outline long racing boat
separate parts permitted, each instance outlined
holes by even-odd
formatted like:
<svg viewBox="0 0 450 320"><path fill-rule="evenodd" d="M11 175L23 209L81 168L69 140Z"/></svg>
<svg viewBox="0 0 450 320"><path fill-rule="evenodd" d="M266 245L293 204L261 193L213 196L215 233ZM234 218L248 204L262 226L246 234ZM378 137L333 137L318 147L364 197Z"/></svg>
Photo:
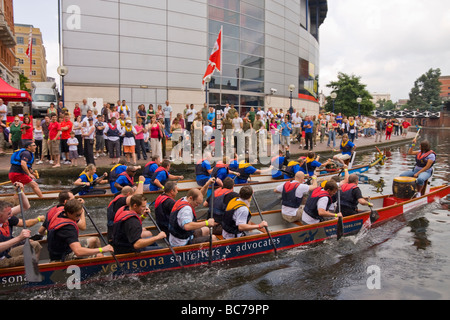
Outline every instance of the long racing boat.
<svg viewBox="0 0 450 320"><path fill-rule="evenodd" d="M258 255L269 254L314 243L319 243L336 236L338 228L338 220L334 219L311 225L304 225L300 222L289 223L282 219L280 211L262 212L263 219L269 223L268 233L263 229L239 238L215 241L210 248L209 242L172 248L173 252L161 240L159 249L137 253L116 255L117 261L111 256L82 259L64 262L49 262L45 260L41 260L38 266L42 278L41 282L27 282L24 267L16 267L0 269L0 292L73 285L75 272L79 282L98 281L118 277L134 275L146 275L150 273L184 268L245 258ZM372 210L343 218L343 236L355 234L365 228L381 227L384 222L397 217L415 208L428 204L445 197L450 193L450 185L443 185L438 187L432 187L427 193L420 197L411 199L398 199L392 195L378 197L371 199L378 214L378 220L371 222ZM260 220L259 213L252 213L252 221L257 224ZM40 259L46 259L42 249ZM157 232L156 228L152 228L153 232ZM44 249L46 242L42 242Z"/></svg>

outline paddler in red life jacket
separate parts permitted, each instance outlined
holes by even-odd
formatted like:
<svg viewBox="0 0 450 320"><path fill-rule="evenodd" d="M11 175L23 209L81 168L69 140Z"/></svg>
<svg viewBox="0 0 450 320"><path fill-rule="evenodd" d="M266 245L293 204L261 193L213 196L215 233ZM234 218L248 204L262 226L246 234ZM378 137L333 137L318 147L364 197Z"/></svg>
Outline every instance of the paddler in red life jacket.
<svg viewBox="0 0 450 320"><path fill-rule="evenodd" d="M358 213L358 204L364 205L369 207L373 206L368 200L364 198L360 189L358 186L359 179L356 174L351 174L348 178L348 183L343 183L340 187L340 196L337 198L340 198L340 205L341 211L344 217L350 216ZM337 205L339 206L339 202Z"/></svg>
<svg viewBox="0 0 450 320"><path fill-rule="evenodd" d="M302 223L307 224L313 224L321 222L328 218L335 218L342 217L342 213L333 213L329 211L329 209L333 202L332 197L337 193L338 189L337 183L332 180L326 183L323 189L319 187L315 189L308 199L304 208L302 218Z"/></svg>
<svg viewBox="0 0 450 320"><path fill-rule="evenodd" d="M68 200L76 199L72 192L68 191L61 191L58 196L58 204L50 209L47 213L45 217L44 221L38 232L42 236L46 235L49 225L50 221L55 217L59 215L64 210L64 206ZM77 224L79 229L83 231L86 230L86 223L85 216L83 210L83 214L80 218ZM84 199L78 197L78 201L84 204Z"/></svg>
<svg viewBox="0 0 450 320"><path fill-rule="evenodd" d="M312 176L312 181L311 185L305 184L305 174L301 171L296 173L294 181L289 181L279 185L273 192L282 194L282 206L281 211L283 219L290 223L294 222L301 221L303 212L304 205L308 197L308 193L314 190L318 187L317 180L317 176Z"/></svg>
<svg viewBox="0 0 450 320"><path fill-rule="evenodd" d="M161 164L161 159L159 155L154 155L156 156L152 156L151 161L150 161L144 166L143 173L144 178L145 176L144 188L149 189L150 182L154 173L158 168Z"/></svg>
<svg viewBox="0 0 450 320"><path fill-rule="evenodd" d="M217 225L213 229L213 233L216 235L222 235L222 228L221 224L228 204L230 200L239 196L239 194L234 191L234 181L231 177L226 177L222 182L223 186L215 190L214 194L213 207L214 205L212 218L213 217ZM211 195L204 201L203 206L209 208L208 213L210 215L210 209Z"/></svg>
<svg viewBox="0 0 450 320"><path fill-rule="evenodd" d="M251 186L243 186L239 192L239 196L230 200L227 206L226 211L223 217L222 226L223 230L222 235L224 239L230 239L245 236L247 232L259 229L268 226L267 222L263 221L259 224L254 224L250 223L251 216L250 207L250 203L253 194L253 190Z"/></svg>
<svg viewBox="0 0 450 320"><path fill-rule="evenodd" d="M100 257L107 252L113 252L113 247L109 245L100 248L100 240L96 237L91 237L87 239L79 240L79 231L77 223L83 214L84 210L81 202L76 199L72 199L67 201L64 207L64 211L50 221L48 232L48 249L51 261L65 261L88 257Z"/></svg>
<svg viewBox="0 0 450 320"><path fill-rule="evenodd" d="M142 221L150 214L150 210L147 206L147 199L141 194L136 194L131 197L129 206L125 206L120 208L115 215L112 234L112 240L111 242L114 247L114 250L117 254L139 252L159 248L156 241L166 238L166 235L163 231L154 237L151 232L142 227Z"/></svg>
<svg viewBox="0 0 450 320"><path fill-rule="evenodd" d="M414 138L413 142L408 151L408 155L415 155L416 159L416 164L413 170L404 172L399 176L406 177L412 177L416 178L417 192L418 197L422 196L421 192L424 186L426 181L430 179L434 171L433 167L436 161L436 153L432 150L428 141L422 141L420 145L420 150L414 151L413 149L417 142Z"/></svg>
<svg viewBox="0 0 450 320"><path fill-rule="evenodd" d="M170 168L171 164L169 160L166 159L162 161L161 165L155 172L152 177L150 184L149 190L152 191L157 191L163 189L164 191L164 184L169 180L183 180L185 176L176 176L169 173Z"/></svg>
<svg viewBox="0 0 450 320"><path fill-rule="evenodd" d="M197 189L192 189L188 191L187 195L176 202L169 217L169 233L170 231L169 241L172 246L182 246L190 244L205 242L209 241L209 227L214 227L216 221L212 218L205 221L198 222L195 210L196 207L203 203L204 196L210 184L215 182L214 179L210 179L201 190ZM212 238L214 242L218 239L213 235Z"/></svg>
<svg viewBox="0 0 450 320"><path fill-rule="evenodd" d="M20 206L13 207L13 205L6 201L0 200L0 268L19 266L24 266L23 246L21 242L30 237L31 233L30 229L23 229L19 235L13 237L13 226L23 226L23 221L15 216L20 210ZM30 241L31 246L33 247L38 258L42 246L37 241ZM38 219L30 219L26 221L27 226L31 226L38 223Z"/></svg>
<svg viewBox="0 0 450 320"><path fill-rule="evenodd" d="M127 166L127 167L126 171L120 174L116 180L114 184L114 187L119 191L121 191L123 187L127 186L134 187L135 183L134 181L134 177L137 171L137 170L141 168L140 166Z"/></svg>
<svg viewBox="0 0 450 320"><path fill-rule="evenodd" d="M109 204L107 208L107 220L108 240L111 240L113 224L114 224L114 218L117 212L121 207L130 205L130 201L132 196L136 194L143 194L144 190L143 183L145 179L143 176L140 176L137 184L137 188L128 186L125 186L118 195L117 194Z"/></svg>
<svg viewBox="0 0 450 320"><path fill-rule="evenodd" d="M169 236L169 218L176 201L175 199L178 192L178 187L176 181L167 181L164 187L164 193L160 194L156 199L154 204L156 221L161 230L165 232Z"/></svg>

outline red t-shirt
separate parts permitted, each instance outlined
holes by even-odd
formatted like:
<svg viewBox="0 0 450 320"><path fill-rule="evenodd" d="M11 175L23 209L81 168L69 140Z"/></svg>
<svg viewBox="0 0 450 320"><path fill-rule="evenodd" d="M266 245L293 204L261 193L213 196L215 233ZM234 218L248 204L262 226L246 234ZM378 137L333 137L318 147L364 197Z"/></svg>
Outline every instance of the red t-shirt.
<svg viewBox="0 0 450 320"><path fill-rule="evenodd" d="M51 122L49 125L49 139L51 140L55 139L56 135L57 135L58 131L61 131L61 127L60 123L56 122ZM57 140L59 140L61 139L61 135L60 138L59 136Z"/></svg>
<svg viewBox="0 0 450 320"><path fill-rule="evenodd" d="M61 139L66 140L70 138L70 134L72 130L73 124L70 120L66 122L65 121L61 122L60 126L61 128L65 127L69 127L68 130L62 130Z"/></svg>
<svg viewBox="0 0 450 320"><path fill-rule="evenodd" d="M27 124L23 124L21 125L21 129L25 129L25 126L31 126L27 129L26 129L25 133L22 133L22 139L31 140L33 139L33 127L31 123Z"/></svg>

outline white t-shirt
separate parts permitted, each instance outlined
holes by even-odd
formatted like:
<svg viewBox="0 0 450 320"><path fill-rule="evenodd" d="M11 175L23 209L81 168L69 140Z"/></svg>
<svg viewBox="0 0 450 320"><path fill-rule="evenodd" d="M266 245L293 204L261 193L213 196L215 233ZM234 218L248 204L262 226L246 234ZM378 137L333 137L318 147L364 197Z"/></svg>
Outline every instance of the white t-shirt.
<svg viewBox="0 0 450 320"><path fill-rule="evenodd" d="M236 119L235 117L232 121L233 126L234 130L241 130L241 125L239 124L243 124L243 122L242 118L238 117Z"/></svg>
<svg viewBox="0 0 450 320"><path fill-rule="evenodd" d="M123 146L134 146L135 144L135 138L133 137L125 137L124 135L123 142ZM133 130L131 130L136 136L137 132L136 129L133 127L130 128ZM122 133L125 134L126 132L126 128L122 128Z"/></svg>
<svg viewBox="0 0 450 320"><path fill-rule="evenodd" d="M250 213L249 212L248 208L244 206L242 206L234 211L233 215L233 219L236 223L237 226L243 224L247 224L247 218ZM231 239L236 237L240 237L244 234L243 233L239 233L236 235L226 232L223 228L222 232L222 236L226 239ZM249 206L250 206L249 202L241 199L239 197L238 201L242 201L248 205Z"/></svg>
<svg viewBox="0 0 450 320"><path fill-rule="evenodd" d="M77 151L77 147L79 142L78 143L78 139L74 137L75 138L69 138L67 141L68 146L69 144L69 151ZM71 145L72 144L74 145Z"/></svg>
<svg viewBox="0 0 450 320"><path fill-rule="evenodd" d="M0 113L0 117L2 117L2 121L6 122L7 120L7 106L5 104L1 104L3 105L0 105L0 112L4 112L5 113Z"/></svg>
<svg viewBox="0 0 450 320"><path fill-rule="evenodd" d="M190 109L186 111L187 121L188 122L193 122L195 118L196 112L196 110L194 109Z"/></svg>
<svg viewBox="0 0 450 320"><path fill-rule="evenodd" d="M192 210L190 206L185 206L179 211L177 221L180 227L184 229L184 225L194 221L194 216ZM182 239L178 238L171 234L169 236L169 241L172 246L180 246L187 245L187 243L194 237L192 236L187 239ZM183 200L186 200L186 197L184 197Z"/></svg>
<svg viewBox="0 0 450 320"><path fill-rule="evenodd" d="M300 184L297 188L295 194L296 198L302 198L304 194L309 192L309 186L305 184ZM284 215L291 216L296 216L296 215L298 208L293 208L286 206L282 205L282 212ZM284 188L285 183L279 185L276 189L278 192L282 193Z"/></svg>

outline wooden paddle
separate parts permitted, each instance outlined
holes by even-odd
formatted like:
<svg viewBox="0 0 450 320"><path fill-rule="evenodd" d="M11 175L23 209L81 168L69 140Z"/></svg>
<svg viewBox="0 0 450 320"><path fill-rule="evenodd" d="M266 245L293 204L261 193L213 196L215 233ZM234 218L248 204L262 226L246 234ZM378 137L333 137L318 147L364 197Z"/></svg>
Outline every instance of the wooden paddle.
<svg viewBox="0 0 450 320"><path fill-rule="evenodd" d="M338 218L337 227L337 233L336 231L337 237L338 242L343 235L343 221L342 217L340 217ZM340 185L338 182L338 211L341 212L340 194Z"/></svg>
<svg viewBox="0 0 450 320"><path fill-rule="evenodd" d="M211 265L212 263L212 242L213 244L212 236L213 230L212 226L209 226L209 251L208 264ZM214 181L211 186L211 199L209 217L208 216L209 219L213 217L214 203L214 192L215 194L214 187L214 183L215 185Z"/></svg>
<svg viewBox="0 0 450 320"><path fill-rule="evenodd" d="M170 244L167 238L167 236L164 240L167 246L168 246L172 253L176 261L177 261L181 268L183 268L184 267L182 263L181 264L181 259L175 252L173 248ZM149 216L155 226L158 230L160 232L162 232L160 228L153 217L151 213L149 213Z"/></svg>
<svg viewBox="0 0 450 320"><path fill-rule="evenodd" d="M43 282L43 276L40 274L38 264L38 259L34 250L30 243L30 239L26 238L23 248L24 262L26 277L28 282ZM24 215L22 195L21 196L22 191L17 191L21 189L19 186L16 190L18 194L22 219L23 221L23 229L27 229L25 216Z"/></svg>
<svg viewBox="0 0 450 320"><path fill-rule="evenodd" d="M268 228L269 227L264 227L268 235L273 247L275 255L277 255L277 249L272 237ZM264 220L262 215L261 210L254 194L253 192L252 197L253 201L254 201L261 219L262 221Z"/></svg>
<svg viewBox="0 0 450 320"><path fill-rule="evenodd" d="M103 235L98 228L94 222L87 209L84 205L83 205L86 215L87 215L95 229L105 245L107 245L109 244L106 240ZM122 267L114 252L111 252L112 255L116 262L118 268L123 275L124 273Z"/></svg>

